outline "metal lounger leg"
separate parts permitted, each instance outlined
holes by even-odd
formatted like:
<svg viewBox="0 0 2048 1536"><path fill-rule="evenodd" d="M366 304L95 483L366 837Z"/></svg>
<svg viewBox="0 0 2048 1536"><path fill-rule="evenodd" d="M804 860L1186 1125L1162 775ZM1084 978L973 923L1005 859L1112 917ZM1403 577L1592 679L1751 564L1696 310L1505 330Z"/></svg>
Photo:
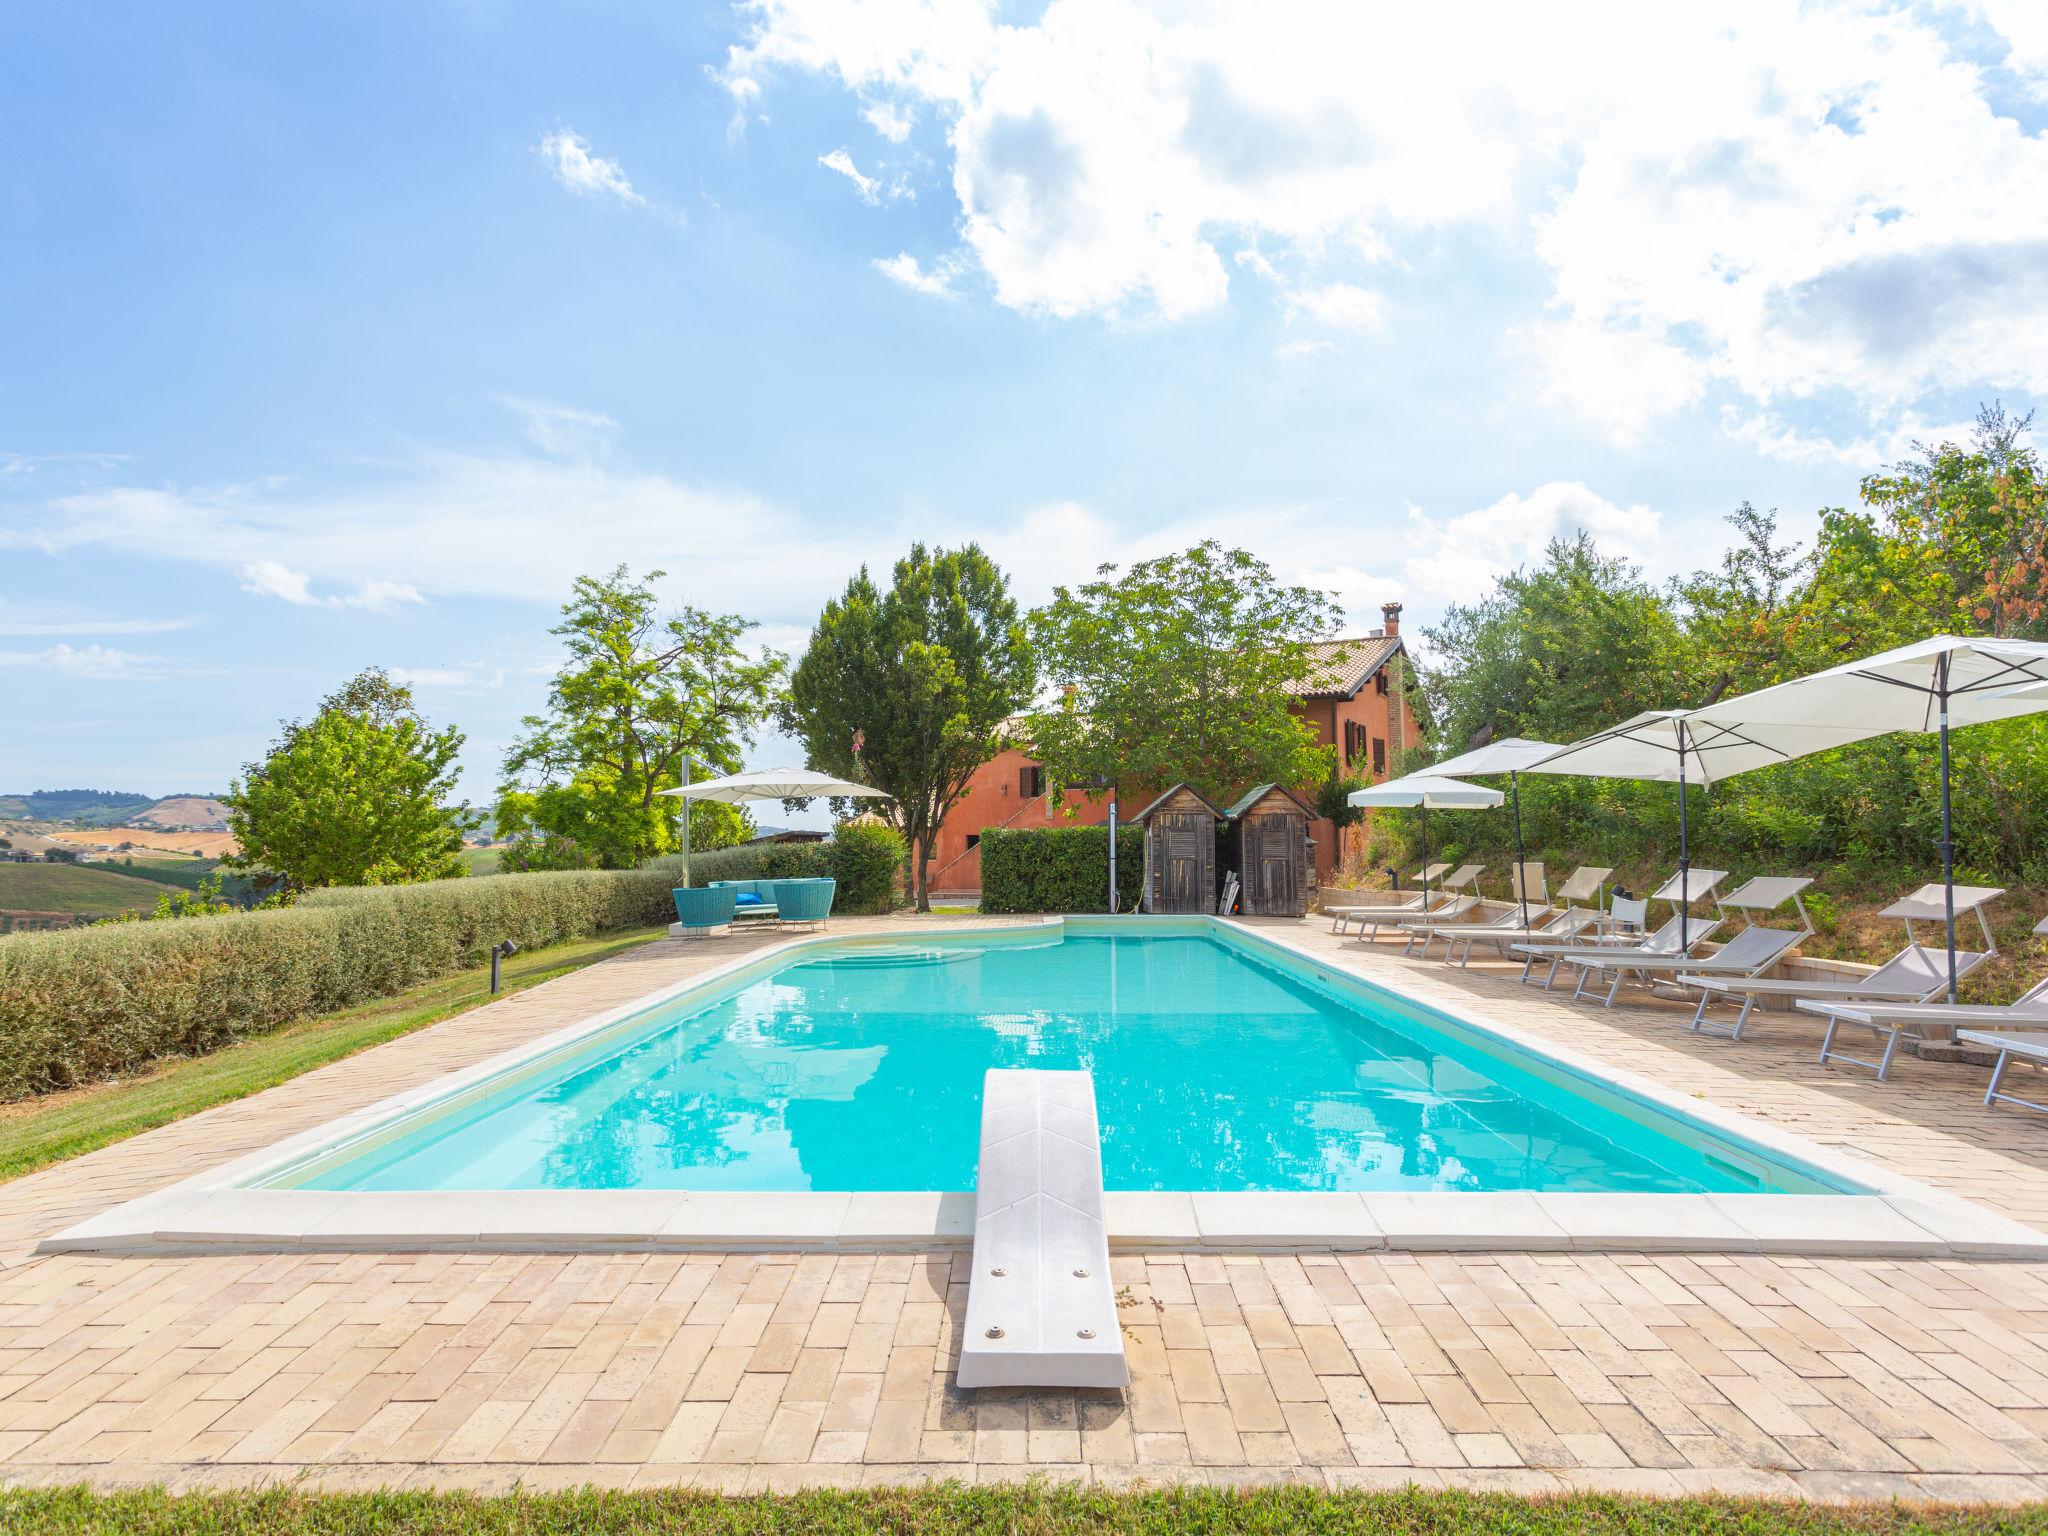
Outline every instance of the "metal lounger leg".
<svg viewBox="0 0 2048 1536"><path fill-rule="evenodd" d="M1613 1007L1619 988L1622 983L1624 973L1618 967L1614 974L1614 978L1608 992L1603 1006L1609 1010Z"/></svg>

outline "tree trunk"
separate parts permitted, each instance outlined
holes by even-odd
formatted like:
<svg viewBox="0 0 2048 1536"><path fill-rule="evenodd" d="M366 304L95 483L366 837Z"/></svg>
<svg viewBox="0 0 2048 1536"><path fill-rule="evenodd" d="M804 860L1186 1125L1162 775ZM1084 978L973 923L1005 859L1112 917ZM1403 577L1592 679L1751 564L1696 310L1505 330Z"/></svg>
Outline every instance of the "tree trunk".
<svg viewBox="0 0 2048 1536"><path fill-rule="evenodd" d="M931 856L931 839L929 835L919 837L916 846L916 912L928 914L931 910L928 880L928 868Z"/></svg>

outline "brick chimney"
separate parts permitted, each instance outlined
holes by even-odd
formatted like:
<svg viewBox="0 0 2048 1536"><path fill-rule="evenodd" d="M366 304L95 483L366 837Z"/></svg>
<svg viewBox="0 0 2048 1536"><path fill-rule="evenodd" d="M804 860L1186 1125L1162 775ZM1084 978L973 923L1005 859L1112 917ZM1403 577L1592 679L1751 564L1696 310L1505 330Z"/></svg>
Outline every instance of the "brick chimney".
<svg viewBox="0 0 2048 1536"><path fill-rule="evenodd" d="M1383 622L1383 634L1387 637L1399 637L1399 621L1403 606L1399 601L1384 603L1382 606Z"/></svg>

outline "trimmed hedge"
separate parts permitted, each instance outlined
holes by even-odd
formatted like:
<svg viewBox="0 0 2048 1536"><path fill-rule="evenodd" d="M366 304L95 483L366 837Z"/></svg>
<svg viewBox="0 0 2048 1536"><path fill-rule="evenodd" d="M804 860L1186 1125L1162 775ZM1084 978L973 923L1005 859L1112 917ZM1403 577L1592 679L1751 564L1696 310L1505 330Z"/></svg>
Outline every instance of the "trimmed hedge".
<svg viewBox="0 0 2048 1536"><path fill-rule="evenodd" d="M352 1005L482 963L487 945L508 938L527 950L611 930L664 924L673 916L668 884L653 871L576 871L448 880L408 886L337 888L310 893L292 908L0 938L0 1101L97 1080L167 1055L198 1055L305 1017Z"/></svg>
<svg viewBox="0 0 2048 1536"><path fill-rule="evenodd" d="M1107 905L1108 828L1104 825L1045 829L990 829L980 834L981 910L990 913L1104 912ZM1125 822L1118 827L1117 870L1120 911L1135 910L1143 895L1144 829Z"/></svg>
<svg viewBox="0 0 2048 1536"><path fill-rule="evenodd" d="M832 877L837 881L833 911L840 915L869 915L893 911L900 903L900 873L905 856L905 844L899 833L871 822L841 825L828 843L769 843L728 847L690 856L690 885L702 887L715 880L745 880ZM667 855L644 866L674 887L682 882L681 855Z"/></svg>

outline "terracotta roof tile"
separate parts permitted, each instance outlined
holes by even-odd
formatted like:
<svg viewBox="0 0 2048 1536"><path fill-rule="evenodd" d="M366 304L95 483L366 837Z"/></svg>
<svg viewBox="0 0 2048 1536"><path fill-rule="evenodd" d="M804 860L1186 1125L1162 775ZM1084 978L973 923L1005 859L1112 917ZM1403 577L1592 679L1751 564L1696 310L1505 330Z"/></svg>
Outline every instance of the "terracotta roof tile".
<svg viewBox="0 0 2048 1536"><path fill-rule="evenodd" d="M1399 637L1359 636L1312 642L1309 646L1309 671L1297 695L1304 698L1347 697L1357 692L1401 645Z"/></svg>

